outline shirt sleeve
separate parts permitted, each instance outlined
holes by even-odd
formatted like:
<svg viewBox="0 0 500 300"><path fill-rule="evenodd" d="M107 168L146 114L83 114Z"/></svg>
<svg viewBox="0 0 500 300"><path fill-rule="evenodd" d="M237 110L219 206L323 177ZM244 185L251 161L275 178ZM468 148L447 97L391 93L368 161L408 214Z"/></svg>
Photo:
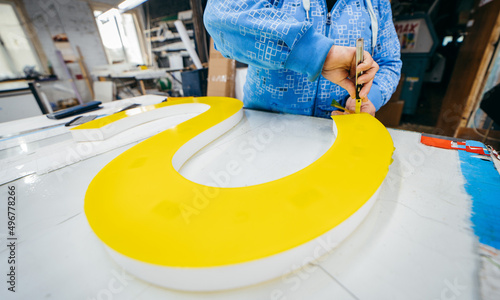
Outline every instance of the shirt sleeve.
<svg viewBox="0 0 500 300"><path fill-rule="evenodd" d="M209 0L204 13L204 23L207 30L213 39L218 50L226 57L259 67L276 70L281 69L289 69L306 75L310 81L314 81L320 74L327 55L334 41L316 32L309 22L301 22L278 9L267 0Z"/></svg>
<svg viewBox="0 0 500 300"><path fill-rule="evenodd" d="M402 65L400 51L400 44L393 24L391 7L389 1L385 0L379 1L379 27L377 44L374 50L373 58L378 63L380 68L376 75L371 89L368 95L368 99L372 102L377 110L389 101L397 86L400 78Z"/></svg>

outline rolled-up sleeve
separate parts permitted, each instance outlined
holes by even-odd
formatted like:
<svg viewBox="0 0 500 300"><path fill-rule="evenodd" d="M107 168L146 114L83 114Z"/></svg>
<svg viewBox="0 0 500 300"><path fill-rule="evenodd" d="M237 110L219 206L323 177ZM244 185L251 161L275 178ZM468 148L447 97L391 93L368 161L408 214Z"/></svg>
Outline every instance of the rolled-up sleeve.
<svg viewBox="0 0 500 300"><path fill-rule="evenodd" d="M293 17L281 11L268 1L264 0L245 0L241 1L227 0L209 0L204 13L204 23L207 30L214 40L217 49L226 57L259 67L276 70L281 69L289 69L305 75L312 81L316 79L321 72L324 62L333 42L325 36L315 32L310 23L299 21Z"/></svg>

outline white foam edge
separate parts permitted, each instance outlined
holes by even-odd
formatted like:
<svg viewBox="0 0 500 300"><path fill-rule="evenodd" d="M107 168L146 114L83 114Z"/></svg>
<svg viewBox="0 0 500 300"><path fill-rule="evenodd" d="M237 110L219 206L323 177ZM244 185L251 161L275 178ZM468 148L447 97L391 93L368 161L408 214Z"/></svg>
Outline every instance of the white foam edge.
<svg viewBox="0 0 500 300"><path fill-rule="evenodd" d="M346 220L326 233L310 241L286 251L260 259L238 264L204 268L172 267L152 264L136 260L119 253L106 245L106 248L112 259L132 275L156 285L172 289L195 292L235 289L260 283L282 276L316 261L336 247L354 231L365 218L378 198L379 190L377 190L371 198L358 210Z"/></svg>

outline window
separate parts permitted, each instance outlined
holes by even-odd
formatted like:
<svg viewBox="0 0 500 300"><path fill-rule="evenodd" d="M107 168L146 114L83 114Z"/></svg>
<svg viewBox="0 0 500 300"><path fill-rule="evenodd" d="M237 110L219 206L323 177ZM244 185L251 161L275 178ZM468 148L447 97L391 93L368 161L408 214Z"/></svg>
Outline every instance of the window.
<svg viewBox="0 0 500 300"><path fill-rule="evenodd" d="M11 3L0 2L0 80L26 77L25 70L32 69L38 72L42 72L43 69L33 46L31 42L26 34L14 7Z"/></svg>
<svg viewBox="0 0 500 300"><path fill-rule="evenodd" d="M111 9L103 13L101 10L94 10L94 14L108 60L111 63L118 63L123 62L137 64L144 64L144 60L136 24L135 16L131 13L121 13L116 9Z"/></svg>

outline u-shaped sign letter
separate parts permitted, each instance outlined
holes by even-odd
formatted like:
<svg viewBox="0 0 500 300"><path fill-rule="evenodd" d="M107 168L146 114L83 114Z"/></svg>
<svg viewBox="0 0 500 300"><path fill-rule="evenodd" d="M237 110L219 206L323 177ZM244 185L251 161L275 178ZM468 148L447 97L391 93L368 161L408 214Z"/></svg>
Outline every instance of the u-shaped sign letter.
<svg viewBox="0 0 500 300"><path fill-rule="evenodd" d="M283 275L294 266L300 266L322 255L333 248L355 229L367 214L388 171L394 149L391 137L383 125L370 115L364 114L335 116L333 125L337 135L332 147L317 160L300 171L277 180L247 187L229 188L211 187L192 182L181 175L177 171L188 158L205 145L238 123L243 113L241 101L235 99L218 97L181 98L99 119L74 128L72 132L80 141L86 136L105 137L145 121L168 115L190 112L202 112L197 116L160 133L127 150L108 164L94 177L86 192L84 208L89 224L117 262L134 275L156 284L176 289L201 291L234 288L259 282Z"/></svg>

